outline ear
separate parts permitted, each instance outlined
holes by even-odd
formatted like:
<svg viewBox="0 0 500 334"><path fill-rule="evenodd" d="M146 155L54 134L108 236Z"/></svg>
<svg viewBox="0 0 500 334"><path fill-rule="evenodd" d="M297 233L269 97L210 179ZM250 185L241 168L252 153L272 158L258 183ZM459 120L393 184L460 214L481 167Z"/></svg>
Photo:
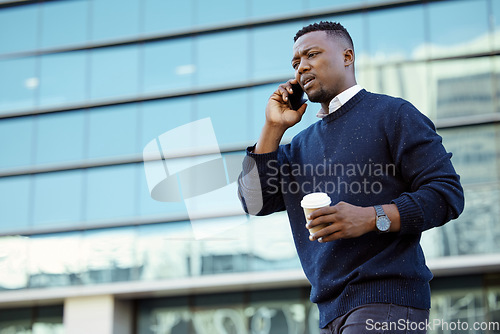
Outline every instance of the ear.
<svg viewBox="0 0 500 334"><path fill-rule="evenodd" d="M354 59L355 59L354 55L354 51L352 49L348 48L344 50L344 66L347 67L353 64L354 64Z"/></svg>

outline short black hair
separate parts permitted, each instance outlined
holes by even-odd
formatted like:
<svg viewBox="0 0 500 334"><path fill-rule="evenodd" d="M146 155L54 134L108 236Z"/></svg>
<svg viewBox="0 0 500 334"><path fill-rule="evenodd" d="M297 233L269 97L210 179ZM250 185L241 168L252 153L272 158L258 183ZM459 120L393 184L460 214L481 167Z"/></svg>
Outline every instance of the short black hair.
<svg viewBox="0 0 500 334"><path fill-rule="evenodd" d="M302 29L297 32L294 38L294 43L299 38L305 34L316 31L324 31L333 36L342 38L348 43L350 47L354 49L354 44L352 40L350 35L344 26L337 22L323 21L317 23L311 24L302 28Z"/></svg>

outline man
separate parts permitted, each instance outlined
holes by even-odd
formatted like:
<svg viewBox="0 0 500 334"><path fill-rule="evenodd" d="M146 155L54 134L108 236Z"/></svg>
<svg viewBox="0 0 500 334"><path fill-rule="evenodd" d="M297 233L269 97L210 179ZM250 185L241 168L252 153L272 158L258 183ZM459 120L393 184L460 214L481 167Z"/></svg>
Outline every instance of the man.
<svg viewBox="0 0 500 334"><path fill-rule="evenodd" d="M432 275L426 264L419 242L423 231L442 225L460 215L464 205L463 190L450 160L451 154L446 152L432 122L406 100L368 92L356 84L354 65L355 55L351 37L342 25L330 21L303 27L294 38L292 66L296 77L279 86L269 99L266 109L266 121L256 146L248 148L239 180L239 195L246 212L256 215L265 215L284 210L288 213L296 248L304 271L312 287L310 299L319 307L321 333L400 333L425 333L430 305L430 290L429 285ZM289 145L279 145L285 131L299 122L306 109L306 104L293 111L288 102L296 83L300 84L310 101L321 103L320 120L295 136ZM303 196L312 192L327 192L334 205L313 211L307 225L300 203ZM310 235L308 229L322 224L327 226Z"/></svg>

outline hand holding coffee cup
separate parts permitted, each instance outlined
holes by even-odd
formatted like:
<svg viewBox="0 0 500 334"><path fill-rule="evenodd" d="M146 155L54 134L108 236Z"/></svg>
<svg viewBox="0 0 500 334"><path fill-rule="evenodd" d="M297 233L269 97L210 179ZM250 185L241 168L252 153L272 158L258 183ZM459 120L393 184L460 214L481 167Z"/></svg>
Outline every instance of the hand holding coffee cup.
<svg viewBox="0 0 500 334"><path fill-rule="evenodd" d="M307 219L307 216L317 209L331 205L331 200L327 193L316 192L318 193L312 193L304 196L301 202L301 205L304 211L305 216L308 224L311 221ZM309 229L310 234L313 234L325 227L329 224L323 224L321 225L315 226Z"/></svg>

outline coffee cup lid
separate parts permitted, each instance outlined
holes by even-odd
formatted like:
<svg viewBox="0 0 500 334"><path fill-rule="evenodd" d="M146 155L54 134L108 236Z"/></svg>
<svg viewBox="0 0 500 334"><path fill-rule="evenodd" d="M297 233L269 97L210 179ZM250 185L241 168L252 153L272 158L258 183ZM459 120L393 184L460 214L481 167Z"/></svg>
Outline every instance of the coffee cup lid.
<svg viewBox="0 0 500 334"><path fill-rule="evenodd" d="M323 207L329 205L331 202L331 200L327 193L317 192L319 193L312 193L304 196L301 202L301 206L304 208L318 208Z"/></svg>

